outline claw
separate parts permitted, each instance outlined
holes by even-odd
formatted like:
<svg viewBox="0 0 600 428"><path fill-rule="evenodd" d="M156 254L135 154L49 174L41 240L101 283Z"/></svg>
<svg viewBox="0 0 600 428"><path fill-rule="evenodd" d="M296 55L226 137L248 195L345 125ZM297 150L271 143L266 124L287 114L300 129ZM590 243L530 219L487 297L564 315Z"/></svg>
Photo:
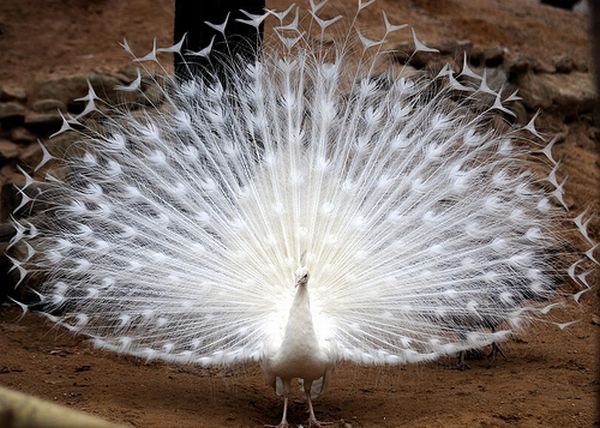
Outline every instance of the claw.
<svg viewBox="0 0 600 428"><path fill-rule="evenodd" d="M462 371L467 370L472 368L467 364L465 360L466 358L466 352L468 351L461 351L459 354L457 363L455 364L450 364L444 367L448 369L453 369Z"/></svg>
<svg viewBox="0 0 600 428"><path fill-rule="evenodd" d="M333 422L321 422L317 420L308 419L308 427L311 428L322 428L328 426L332 426L333 424Z"/></svg>
<svg viewBox="0 0 600 428"><path fill-rule="evenodd" d="M496 342L492 343L492 349L488 356L489 361L488 363L488 367L492 366L496 360L499 353L506 361L508 359L507 358L505 354L501 348Z"/></svg>

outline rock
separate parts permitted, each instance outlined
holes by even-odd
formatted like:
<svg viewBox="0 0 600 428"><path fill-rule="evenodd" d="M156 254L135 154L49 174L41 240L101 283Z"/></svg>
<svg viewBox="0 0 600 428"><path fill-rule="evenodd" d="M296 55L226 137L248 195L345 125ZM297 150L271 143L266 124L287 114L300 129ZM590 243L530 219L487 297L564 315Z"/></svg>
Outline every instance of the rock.
<svg viewBox="0 0 600 428"><path fill-rule="evenodd" d="M483 49L483 60L486 67L497 67L503 63L504 59L505 49L499 45L495 47L491 47Z"/></svg>
<svg viewBox="0 0 600 428"><path fill-rule="evenodd" d="M517 115L514 120L516 124L523 126L527 124L530 119L530 116L522 102L516 101L506 106L509 108Z"/></svg>
<svg viewBox="0 0 600 428"><path fill-rule="evenodd" d="M476 67L480 67L484 62L484 51L480 46L474 45L470 50L468 53L468 57L469 63Z"/></svg>
<svg viewBox="0 0 600 428"><path fill-rule="evenodd" d="M14 235L15 231L14 227L12 223L6 222L4 223L0 223L0 242L8 242Z"/></svg>
<svg viewBox="0 0 600 428"><path fill-rule="evenodd" d="M500 114L496 115L495 114L493 121L493 125L494 129L503 133L507 133L511 130L511 126L510 124L504 116Z"/></svg>
<svg viewBox="0 0 600 428"><path fill-rule="evenodd" d="M62 123L62 119L58 112L53 113L30 113L25 116L24 124L26 128L30 130L39 134L49 134L55 132L59 130Z"/></svg>
<svg viewBox="0 0 600 428"><path fill-rule="evenodd" d="M156 85L152 85L147 87L144 91L145 99L144 98L145 104L154 105L158 105L162 103L164 95L160 88Z"/></svg>
<svg viewBox="0 0 600 428"><path fill-rule="evenodd" d="M556 70L557 73L569 73L575 69L575 65L573 60L570 56L566 55L561 55L561 56L555 59L554 63Z"/></svg>
<svg viewBox="0 0 600 428"><path fill-rule="evenodd" d="M21 87L9 85L2 85L0 88L0 101L14 101L25 102L27 99L27 95L25 90Z"/></svg>
<svg viewBox="0 0 600 428"><path fill-rule="evenodd" d="M7 123L14 123L22 121L25 113L24 107L20 104L16 102L6 102L0 103L0 122Z"/></svg>
<svg viewBox="0 0 600 428"><path fill-rule="evenodd" d="M32 144L23 149L23 150L20 154L19 158L24 164L29 166L33 168L36 165L42 160L43 154L41 147L37 144Z"/></svg>
<svg viewBox="0 0 600 428"><path fill-rule="evenodd" d="M72 145L76 141L81 138L81 135L75 132L66 132L52 138L49 142L51 145L50 149L52 154L56 156L61 157L65 156L67 151Z"/></svg>
<svg viewBox="0 0 600 428"><path fill-rule="evenodd" d="M122 100L127 97L124 93L115 90L114 87L125 83L120 80L112 76L96 73L86 75L75 75L48 81L41 82L38 86L36 93L38 99L53 99L61 102L66 105L69 111L77 113L81 111L85 106L85 102L75 102L73 99L83 97L88 93L88 86L87 81L89 80L97 95L104 100L111 102L117 102Z"/></svg>
<svg viewBox="0 0 600 428"><path fill-rule="evenodd" d="M518 78L521 75L525 74L533 69L533 61L536 61L533 58L522 54L517 55L509 58L506 63L506 69L510 77Z"/></svg>
<svg viewBox="0 0 600 428"><path fill-rule="evenodd" d="M410 59L409 64L413 67L417 69L422 69L426 67L433 61L439 60L439 55L435 53L429 52L424 52L420 51L415 53Z"/></svg>
<svg viewBox="0 0 600 428"><path fill-rule="evenodd" d="M16 191L15 187L12 182L7 181L2 184L0 188L0 221L5 222L9 220L12 213L14 209L19 203L17 198Z"/></svg>
<svg viewBox="0 0 600 428"><path fill-rule="evenodd" d="M523 54L518 54L505 59L505 68L508 73L509 79L512 81L519 78L520 76L532 71L536 73L553 73L556 71L555 67L543 62L541 62L530 56Z"/></svg>
<svg viewBox="0 0 600 428"><path fill-rule="evenodd" d="M556 72L556 68L552 65L545 62L544 61L534 60L533 67L534 74L535 73L554 73Z"/></svg>
<svg viewBox="0 0 600 428"><path fill-rule="evenodd" d="M28 144L36 141L36 135L26 129L22 127L17 127L10 130L10 139L15 142L22 144Z"/></svg>
<svg viewBox="0 0 600 428"><path fill-rule="evenodd" d="M127 83L137 78L138 67L133 64L128 64L117 71L113 76L123 81L121 82Z"/></svg>
<svg viewBox="0 0 600 428"><path fill-rule="evenodd" d="M568 74L528 74L519 79L520 93L523 98L523 102L530 110L541 108L547 110L554 110L563 114L568 117L583 113L592 111L595 106L597 98L591 73L573 72Z"/></svg>
<svg viewBox="0 0 600 428"><path fill-rule="evenodd" d="M505 71L501 68L486 69L486 78L488 86L492 89L496 91L500 90L503 86L506 93L512 93L506 88L508 81L508 77ZM483 70L478 71L481 75L483 72Z"/></svg>
<svg viewBox="0 0 600 428"><path fill-rule="evenodd" d="M408 64L416 69L423 69L433 60L440 57L438 54L427 52L415 52L412 46L406 42L396 45L391 55L391 58L401 64Z"/></svg>
<svg viewBox="0 0 600 428"><path fill-rule="evenodd" d="M18 145L12 142L4 140L0 140L0 160L8 160L17 158L19 154L20 149Z"/></svg>
<svg viewBox="0 0 600 428"><path fill-rule="evenodd" d="M410 58L412 51L408 43L407 42L401 43L395 46L393 50L390 54L392 59L397 62L401 64L405 64Z"/></svg>
<svg viewBox="0 0 600 428"><path fill-rule="evenodd" d="M54 99L40 99L35 101L31 104L31 108L36 112L47 112L52 111L52 112L57 110L66 111L66 105L62 101Z"/></svg>
<svg viewBox="0 0 600 428"><path fill-rule="evenodd" d="M469 40L456 40L450 39L431 46L439 50L441 55L450 55L461 54L465 52L469 53L473 46L473 43Z"/></svg>

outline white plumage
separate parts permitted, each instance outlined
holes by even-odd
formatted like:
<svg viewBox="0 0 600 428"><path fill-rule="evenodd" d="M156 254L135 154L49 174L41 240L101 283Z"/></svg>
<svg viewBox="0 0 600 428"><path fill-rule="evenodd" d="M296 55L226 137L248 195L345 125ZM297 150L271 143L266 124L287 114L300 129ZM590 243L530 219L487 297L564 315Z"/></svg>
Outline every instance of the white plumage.
<svg viewBox="0 0 600 428"><path fill-rule="evenodd" d="M28 271L43 271L48 278L39 292L49 317L72 330L91 336L97 346L146 358L205 365L231 365L251 361L260 362L271 384L282 386L286 402L291 378L303 378L310 409L310 424L317 424L309 395L321 392L334 365L342 361L364 364L396 364L423 361L500 341L526 322L544 315L552 306L545 306L566 272L575 280L587 262L578 261L567 271L573 251L560 235L562 212L555 204L563 196L553 168L551 186L528 168L555 164L550 147L542 160L531 152L543 149L533 122L502 133L493 127L494 114L511 114L509 102L517 97L492 88L466 65L459 76L447 66L434 78L405 69L376 74L383 39L371 40L360 32L353 50L351 32L344 43L331 47L300 32L297 18L277 32L283 46L266 50L255 64L232 63L227 85L196 80L168 84L164 89L165 102L159 108L134 112L115 109L103 119L101 131L87 131L36 199L50 206L31 220L15 221L18 233L12 244L23 243L32 251L14 265L23 276ZM324 29L337 22L317 17L321 5L312 5L312 25ZM411 32L417 51L434 52ZM140 74L124 91L140 91ZM588 241L583 213L575 222ZM386 33L403 29L384 18ZM61 132L74 122L66 119Z"/></svg>

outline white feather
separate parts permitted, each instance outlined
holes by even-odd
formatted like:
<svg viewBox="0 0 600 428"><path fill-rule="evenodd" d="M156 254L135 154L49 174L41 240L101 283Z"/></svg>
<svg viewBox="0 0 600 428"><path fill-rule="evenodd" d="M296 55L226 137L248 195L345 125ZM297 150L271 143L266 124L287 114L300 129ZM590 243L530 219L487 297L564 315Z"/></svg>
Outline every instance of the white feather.
<svg viewBox="0 0 600 428"><path fill-rule="evenodd" d="M304 36L280 39L287 49L266 49L257 65L227 64L234 69L228 84L172 81L166 88L166 104L139 117L115 108L104 130L81 142L89 154L65 161L77 171L51 183L39 198L53 206L31 221L35 237L18 223L19 239L28 241L35 251L26 265L34 271L45 271L51 279L40 292L68 312L55 320L76 319L69 326L94 338L98 346L138 356L205 365L260 361L275 386L278 378L301 377L318 390L335 364L343 360L363 364L396 364L431 360L447 353L484 346L509 335L490 332L490 326L506 321L517 329L554 306L532 311L552 296L557 272L566 272L571 262L548 251L562 244L559 228L562 212L548 202L548 193L526 169L536 161L520 132L526 130L540 136L532 123L501 136L487 129L493 106L478 109L471 97L452 104L457 89L468 90L448 72L433 78L423 73L412 79L388 73L389 87L383 88L366 56L366 49L382 44L356 31L365 59L353 62L344 46L333 46L335 63L306 43ZM297 268L304 266L311 275L306 286L295 288ZM478 90L495 95L494 106L505 112L500 96L488 88L484 74ZM323 29L336 20L320 21L316 14L322 4L311 3L313 16ZM416 50L435 53L418 39L412 31ZM208 26L224 34L226 21ZM465 59L462 76L475 77ZM543 151L553 165L552 142ZM150 54L136 61L155 60L156 42ZM391 25L384 14L387 33L403 27ZM583 213L574 222L584 232ZM121 90L138 89L140 77L135 82ZM15 260L22 277L28 270ZM592 248L586 256L596 263ZM208 55L212 45L196 55ZM179 51L180 44L162 50ZM264 17L245 14L257 22ZM65 118L62 130L71 128ZM568 273L575 277L575 264Z"/></svg>

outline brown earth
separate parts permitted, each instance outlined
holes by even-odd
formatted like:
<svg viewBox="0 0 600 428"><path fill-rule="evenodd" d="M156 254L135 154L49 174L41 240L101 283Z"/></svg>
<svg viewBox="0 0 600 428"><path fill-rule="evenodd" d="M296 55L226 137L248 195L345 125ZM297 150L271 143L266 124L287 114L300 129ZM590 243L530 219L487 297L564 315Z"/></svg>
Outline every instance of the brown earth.
<svg viewBox="0 0 600 428"><path fill-rule="evenodd" d="M562 332L552 324L540 324L503 346L509 360L499 359L491 369L484 360L470 361L471 370L457 371L443 367L452 360L424 365L383 368L338 367L328 393L316 405L317 414L326 421L346 422L355 427L463 427L545 426L576 427L599 426L595 403L599 388L597 359L598 315L598 296L589 292L578 306L572 305L561 314L561 319L579 319L580 323ZM281 403L265 385L257 367L224 372L156 363L147 363L92 349L82 339L73 337L32 314L20 319L18 309L2 307L0 311L0 384L129 425L144 427L184 427L257 426L278 421ZM137 53L147 51L155 34L163 45L171 40L173 1L63 0L5 0L0 3L0 82L12 82L28 87L36 81L90 70L115 71L127 65L127 56L116 44L125 36ZM387 10L393 22L410 22L426 42L468 39L483 47L503 45L511 52L523 52L550 64L561 54L569 54L578 63L589 65L586 17L521 0L417 0L407 1L381 0L378 6ZM575 213L589 204L598 213L597 188L599 178L597 130L587 117L574 117L566 123L551 115L542 120L546 132L566 131L567 138L556 147L555 155L563 160L564 174L569 176L567 187ZM363 12L368 26L379 29L381 18L376 5ZM304 423L307 417L302 404L294 403L289 418L292 423ZM600 238L597 218L592 225L592 237ZM344 1L337 8L345 13L354 2ZM278 1L267 4L278 8L288 2ZM590 279L597 284L597 275Z"/></svg>

